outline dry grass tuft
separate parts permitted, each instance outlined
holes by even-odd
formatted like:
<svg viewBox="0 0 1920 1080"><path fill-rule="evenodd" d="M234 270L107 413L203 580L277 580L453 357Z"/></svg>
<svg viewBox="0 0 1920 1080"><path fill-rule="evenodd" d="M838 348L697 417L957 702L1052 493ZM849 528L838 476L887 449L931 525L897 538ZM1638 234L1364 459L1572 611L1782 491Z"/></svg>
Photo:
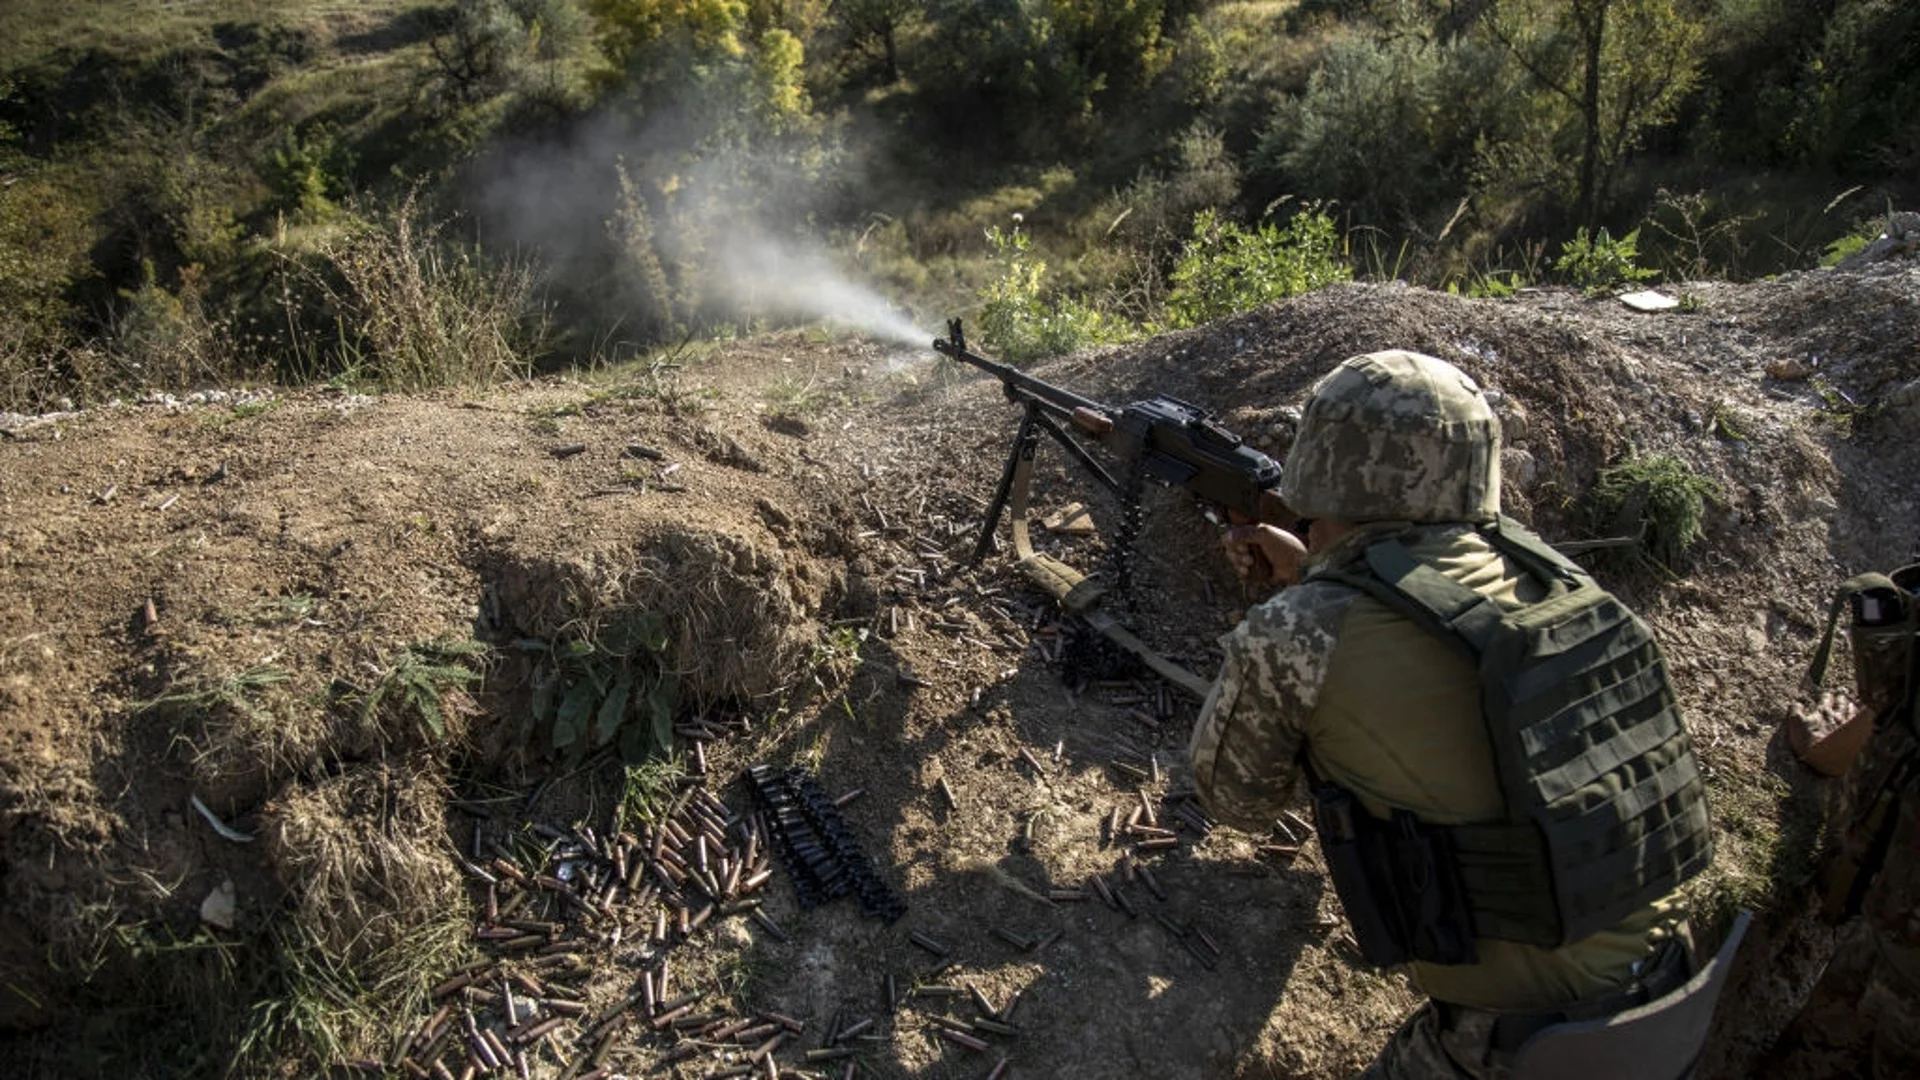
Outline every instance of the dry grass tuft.
<svg viewBox="0 0 1920 1080"><path fill-rule="evenodd" d="M658 619L668 637L660 664L676 677L682 702L700 707L722 702L771 698L803 678L817 631L808 614L812 607L779 552L739 537L664 522L636 543L637 553L623 552L619 565L606 555L561 563L504 565L496 574L496 586L523 633L540 639L596 642L604 629L642 615Z"/></svg>
<svg viewBox="0 0 1920 1080"><path fill-rule="evenodd" d="M311 943L328 956L355 962L379 955L416 936L418 928L466 911L469 904L459 878L444 819L447 791L443 777L429 766L362 764L312 787L292 787L263 808L261 839L281 884L287 889L296 924Z"/></svg>

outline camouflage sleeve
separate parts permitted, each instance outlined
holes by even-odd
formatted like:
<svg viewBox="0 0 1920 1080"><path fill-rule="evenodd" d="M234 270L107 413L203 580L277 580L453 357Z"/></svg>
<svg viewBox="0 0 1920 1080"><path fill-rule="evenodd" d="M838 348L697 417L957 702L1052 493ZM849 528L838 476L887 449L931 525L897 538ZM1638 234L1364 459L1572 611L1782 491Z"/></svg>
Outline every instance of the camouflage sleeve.
<svg viewBox="0 0 1920 1080"><path fill-rule="evenodd" d="M1202 708L1188 752L1200 798L1208 813L1225 823L1262 830L1284 809L1293 787L1308 720L1313 711L1335 647L1339 627L1357 592L1331 583L1310 583L1292 588L1249 613L1245 621L1221 640L1227 656Z"/></svg>

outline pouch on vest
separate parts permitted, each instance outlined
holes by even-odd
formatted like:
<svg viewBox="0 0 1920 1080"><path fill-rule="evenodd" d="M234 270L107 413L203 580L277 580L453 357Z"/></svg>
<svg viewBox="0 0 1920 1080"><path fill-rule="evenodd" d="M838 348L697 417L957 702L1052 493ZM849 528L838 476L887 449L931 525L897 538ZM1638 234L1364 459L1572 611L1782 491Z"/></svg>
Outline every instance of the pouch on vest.
<svg viewBox="0 0 1920 1080"><path fill-rule="evenodd" d="M1331 783L1319 783L1313 788L1316 829L1331 879L1364 960L1373 967L1391 967L1414 959L1439 964L1465 964L1477 961L1472 919L1445 831L1424 824L1407 810L1396 810L1388 822L1374 818L1351 792Z"/></svg>

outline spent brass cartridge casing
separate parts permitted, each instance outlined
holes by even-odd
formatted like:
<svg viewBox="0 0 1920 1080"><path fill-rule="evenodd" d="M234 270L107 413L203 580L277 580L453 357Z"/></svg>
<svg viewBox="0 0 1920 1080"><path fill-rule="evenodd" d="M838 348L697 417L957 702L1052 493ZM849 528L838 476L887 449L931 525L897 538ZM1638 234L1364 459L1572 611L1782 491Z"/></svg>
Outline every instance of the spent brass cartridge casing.
<svg viewBox="0 0 1920 1080"><path fill-rule="evenodd" d="M1202 964L1209 971L1215 970L1216 962L1192 936L1180 938L1181 943L1194 958Z"/></svg>
<svg viewBox="0 0 1920 1080"><path fill-rule="evenodd" d="M993 1018L998 1016L998 1010L980 989L974 984L968 983L967 989L972 1000L978 1010L986 1017Z"/></svg>
<svg viewBox="0 0 1920 1080"><path fill-rule="evenodd" d="M543 1038L563 1025L568 1021L565 1017L553 1017L537 1024L525 1030L515 1041L523 1045L529 1045Z"/></svg>
<svg viewBox="0 0 1920 1080"><path fill-rule="evenodd" d="M833 806L837 808L843 808L865 794L865 789L857 788L845 793L833 800Z"/></svg>
<svg viewBox="0 0 1920 1080"><path fill-rule="evenodd" d="M908 934L909 941L923 949L940 957L945 957L949 955L949 951L942 945L928 936L918 931L913 931Z"/></svg>
<svg viewBox="0 0 1920 1080"><path fill-rule="evenodd" d="M1063 935L1063 931L1057 929L1045 935L1033 945L1031 952L1037 954L1043 951Z"/></svg>
<svg viewBox="0 0 1920 1080"><path fill-rule="evenodd" d="M896 1009L898 1001L897 982L895 975L889 973L884 977L883 990L885 1005L888 1012L892 1012Z"/></svg>
<svg viewBox="0 0 1920 1080"><path fill-rule="evenodd" d="M1115 886L1111 890L1113 896L1120 908L1131 918L1138 918L1139 912L1123 888Z"/></svg>
<svg viewBox="0 0 1920 1080"><path fill-rule="evenodd" d="M957 986L941 984L920 985L913 990L916 997L957 997L964 993L963 989Z"/></svg>
<svg viewBox="0 0 1920 1080"><path fill-rule="evenodd" d="M985 1041L970 1035L944 1027L936 1028L937 1034L951 1042L975 1051L983 1052L989 1049L989 1045Z"/></svg>
<svg viewBox="0 0 1920 1080"><path fill-rule="evenodd" d="M1088 880L1094 891L1109 908L1118 910L1118 905L1110 888L1101 875L1095 875Z"/></svg>
<svg viewBox="0 0 1920 1080"><path fill-rule="evenodd" d="M736 1032L733 1037L735 1041L743 1044L765 1039L776 1032L781 1030L781 1026L775 1023L762 1022Z"/></svg>
<svg viewBox="0 0 1920 1080"><path fill-rule="evenodd" d="M1033 939L1019 934L1007 928L997 925L991 928L991 932L1002 941L1017 949L1024 951L1031 948L1033 944Z"/></svg>
<svg viewBox="0 0 1920 1080"><path fill-rule="evenodd" d="M756 907L749 912L750 917L775 937L782 942L786 942L790 939L784 930L761 908Z"/></svg>
<svg viewBox="0 0 1920 1080"><path fill-rule="evenodd" d="M1150 837L1139 840L1135 845L1135 850L1139 852L1148 852L1170 850L1178 847L1178 837Z"/></svg>
<svg viewBox="0 0 1920 1080"><path fill-rule="evenodd" d="M996 1019L988 1018L982 1018L974 1021L974 1025L979 1031L1008 1036L1016 1036L1020 1034L1020 1029L1015 1026Z"/></svg>
<svg viewBox="0 0 1920 1080"><path fill-rule="evenodd" d="M975 1029L974 1025L966 1021L953 1017L942 1015L933 1015L928 1017L929 1022L940 1027L964 1033L972 1033Z"/></svg>
<svg viewBox="0 0 1920 1080"><path fill-rule="evenodd" d="M846 1026L835 1033L831 1041L837 1043L849 1040L865 1032L874 1026L875 1020L869 1017Z"/></svg>
<svg viewBox="0 0 1920 1080"><path fill-rule="evenodd" d="M1191 931L1194 937L1216 958L1221 956L1222 952L1216 941L1204 930L1196 926Z"/></svg>
<svg viewBox="0 0 1920 1080"><path fill-rule="evenodd" d="M464 988L473 982L475 976L471 973L463 973L451 977L434 988L429 995L431 999L437 1000Z"/></svg>
<svg viewBox="0 0 1920 1080"><path fill-rule="evenodd" d="M409 1076L419 1080L427 1080L431 1074L422 1066L411 1057L404 1057L401 1062L401 1066Z"/></svg>
<svg viewBox="0 0 1920 1080"><path fill-rule="evenodd" d="M1151 869L1146 864L1136 864L1136 869L1141 881L1158 900L1165 901L1166 896Z"/></svg>
<svg viewBox="0 0 1920 1080"><path fill-rule="evenodd" d="M1115 771L1137 782L1146 782L1149 778L1148 771L1128 762L1117 760L1109 761L1109 766Z"/></svg>
<svg viewBox="0 0 1920 1080"><path fill-rule="evenodd" d="M691 1012L693 1006L689 1003L663 1011L649 1021L649 1025L656 1031L664 1031L678 1018Z"/></svg>
<svg viewBox="0 0 1920 1080"><path fill-rule="evenodd" d="M1001 1057L984 1080L1003 1080L1008 1070L1010 1062L1010 1057Z"/></svg>
<svg viewBox="0 0 1920 1080"><path fill-rule="evenodd" d="M1046 894L1048 899L1055 902L1077 902L1089 899L1088 895L1083 889L1063 889L1049 889Z"/></svg>
<svg viewBox="0 0 1920 1080"><path fill-rule="evenodd" d="M776 1034L749 1052L750 1060L757 1062L766 1058L786 1042L789 1037L789 1033L783 1031Z"/></svg>
<svg viewBox="0 0 1920 1080"><path fill-rule="evenodd" d="M946 778L942 775L937 782L937 787L942 797L949 809L958 811L959 804L956 796Z"/></svg>
<svg viewBox="0 0 1920 1080"><path fill-rule="evenodd" d="M841 1047L830 1047L805 1051L804 1059L808 1062L822 1062L842 1059L850 1057L858 1052L857 1048Z"/></svg>
<svg viewBox="0 0 1920 1080"><path fill-rule="evenodd" d="M805 1024L801 1020L779 1012L766 1011L761 1013L765 1019L779 1024L794 1034L803 1034L805 1030Z"/></svg>

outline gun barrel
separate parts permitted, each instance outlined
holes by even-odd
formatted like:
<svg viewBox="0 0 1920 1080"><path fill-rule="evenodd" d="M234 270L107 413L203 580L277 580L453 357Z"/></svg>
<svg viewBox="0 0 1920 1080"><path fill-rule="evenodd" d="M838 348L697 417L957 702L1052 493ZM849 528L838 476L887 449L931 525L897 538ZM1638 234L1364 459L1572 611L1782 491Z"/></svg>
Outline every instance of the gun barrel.
<svg viewBox="0 0 1920 1080"><path fill-rule="evenodd" d="M942 354L985 371L1000 379L1011 397L1025 396L1037 400L1063 414L1070 416L1079 409L1110 416L1113 410L1101 403L1029 375L1010 365L989 359L967 350L962 339L934 339L933 348Z"/></svg>

